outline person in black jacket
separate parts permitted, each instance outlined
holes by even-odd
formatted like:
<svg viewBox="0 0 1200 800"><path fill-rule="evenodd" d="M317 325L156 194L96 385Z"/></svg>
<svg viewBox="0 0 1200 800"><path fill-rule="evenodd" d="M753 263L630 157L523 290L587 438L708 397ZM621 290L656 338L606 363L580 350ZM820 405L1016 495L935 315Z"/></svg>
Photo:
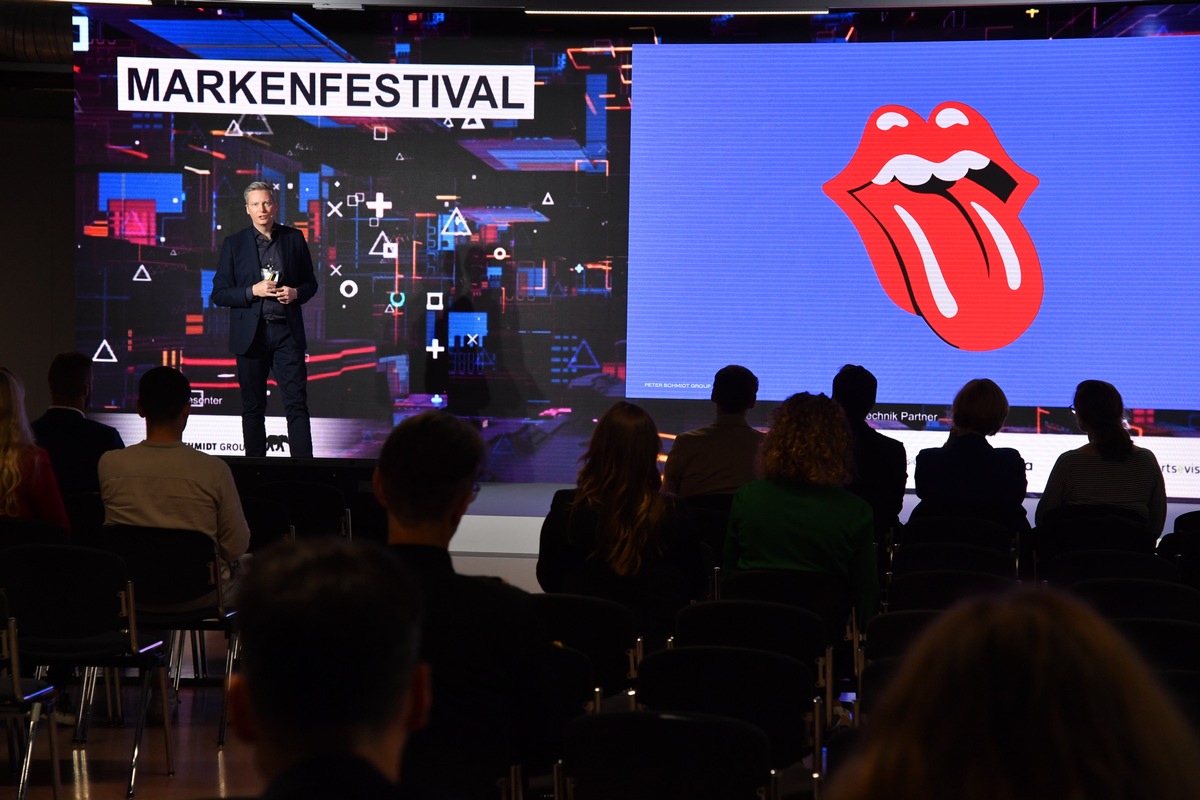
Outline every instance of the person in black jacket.
<svg viewBox="0 0 1200 800"><path fill-rule="evenodd" d="M109 450L123 449L125 445L117 429L85 417L92 390L92 361L85 355L76 351L55 355L47 372L52 404L42 416L30 423L37 443L49 453L60 491L65 495L99 491L97 468L100 456Z"/></svg>

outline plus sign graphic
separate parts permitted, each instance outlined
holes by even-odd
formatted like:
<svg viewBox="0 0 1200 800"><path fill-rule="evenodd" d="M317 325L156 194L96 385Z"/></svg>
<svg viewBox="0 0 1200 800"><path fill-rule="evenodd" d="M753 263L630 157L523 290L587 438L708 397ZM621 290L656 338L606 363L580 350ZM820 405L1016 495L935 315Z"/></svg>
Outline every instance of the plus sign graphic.
<svg viewBox="0 0 1200 800"><path fill-rule="evenodd" d="M432 359L437 360L439 353L444 352L446 348L442 346L437 338L434 338L431 342L431 344L425 348L426 351L432 354Z"/></svg>
<svg viewBox="0 0 1200 800"><path fill-rule="evenodd" d="M382 192L377 192L374 201L367 201L364 205L374 212L374 216L378 218L382 218L385 211L391 209L394 204L390 201L386 201Z"/></svg>

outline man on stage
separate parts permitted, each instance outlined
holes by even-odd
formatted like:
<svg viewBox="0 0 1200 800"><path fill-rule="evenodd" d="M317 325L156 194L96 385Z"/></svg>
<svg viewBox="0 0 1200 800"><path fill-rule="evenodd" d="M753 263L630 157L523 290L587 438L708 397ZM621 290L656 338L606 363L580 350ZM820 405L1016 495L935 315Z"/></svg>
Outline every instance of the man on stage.
<svg viewBox="0 0 1200 800"><path fill-rule="evenodd" d="M262 457L266 455L265 417L268 374L273 373L282 396L288 427L288 441L291 457L311 457L313 453L306 389L307 372L305 362L306 340L301 307L318 289L305 236L297 229L276 223L276 202L270 185L256 180L245 189L244 196L252 226L224 239L213 284L212 304L230 308L230 349L236 356L242 403L242 424L246 456Z"/></svg>

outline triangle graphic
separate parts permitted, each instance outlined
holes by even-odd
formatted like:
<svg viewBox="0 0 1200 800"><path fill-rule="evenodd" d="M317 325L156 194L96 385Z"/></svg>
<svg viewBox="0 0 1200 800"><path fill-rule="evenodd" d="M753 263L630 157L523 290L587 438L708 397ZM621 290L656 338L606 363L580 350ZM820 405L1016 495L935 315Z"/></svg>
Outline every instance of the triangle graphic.
<svg viewBox="0 0 1200 800"><path fill-rule="evenodd" d="M208 139L200 129L198 125L193 123L188 133L188 143L192 144L205 150L209 149Z"/></svg>
<svg viewBox="0 0 1200 800"><path fill-rule="evenodd" d="M170 256L174 257L178 256L178 254L177 250L173 249L170 252Z"/></svg>
<svg viewBox="0 0 1200 800"><path fill-rule="evenodd" d="M599 369L600 365L593 352L586 340L581 340L580 344L577 348L566 366L567 369ZM581 355L585 356L587 361L581 360Z"/></svg>
<svg viewBox="0 0 1200 800"><path fill-rule="evenodd" d="M117 363L117 359L114 352L106 339L103 339L92 358L92 362L111 363Z"/></svg>
<svg viewBox="0 0 1200 800"><path fill-rule="evenodd" d="M549 292L550 296L565 297L566 293L560 281L556 281Z"/></svg>
<svg viewBox="0 0 1200 800"><path fill-rule="evenodd" d="M397 152L396 156L395 161L403 161L408 160L406 156L401 152Z"/></svg>
<svg viewBox="0 0 1200 800"><path fill-rule="evenodd" d="M496 439L490 453L496 455L512 455L515 451L508 434L503 434Z"/></svg>
<svg viewBox="0 0 1200 800"><path fill-rule="evenodd" d="M452 129L455 127L452 119L448 118L443 120L443 126L447 128Z"/></svg>
<svg viewBox="0 0 1200 800"><path fill-rule="evenodd" d="M440 233L443 236L472 236L469 226L458 207L456 207L449 216Z"/></svg>
<svg viewBox="0 0 1200 800"><path fill-rule="evenodd" d="M138 282L150 282L152 278L144 264L140 264L131 280Z"/></svg>
<svg viewBox="0 0 1200 800"><path fill-rule="evenodd" d="M395 244L387 235L385 231L381 231L368 253L382 257L387 257L386 246ZM393 251L393 257L395 255Z"/></svg>
<svg viewBox="0 0 1200 800"><path fill-rule="evenodd" d="M544 197L541 204L545 206L551 206L555 204L550 192L547 192Z"/></svg>
<svg viewBox="0 0 1200 800"><path fill-rule="evenodd" d="M484 123L479 118L471 118L464 121L461 127L464 130L480 130L485 129Z"/></svg>
<svg viewBox="0 0 1200 800"><path fill-rule="evenodd" d="M273 131L266 118L260 114L243 114L239 121L239 126L244 134L253 135L273 135Z"/></svg>
<svg viewBox="0 0 1200 800"><path fill-rule="evenodd" d="M231 121L225 132L225 136L232 137L240 137L245 135L237 120L231 120Z"/></svg>
<svg viewBox="0 0 1200 800"><path fill-rule="evenodd" d="M145 222L137 211L130 211L122 218L121 233L124 235L146 235L147 231Z"/></svg>

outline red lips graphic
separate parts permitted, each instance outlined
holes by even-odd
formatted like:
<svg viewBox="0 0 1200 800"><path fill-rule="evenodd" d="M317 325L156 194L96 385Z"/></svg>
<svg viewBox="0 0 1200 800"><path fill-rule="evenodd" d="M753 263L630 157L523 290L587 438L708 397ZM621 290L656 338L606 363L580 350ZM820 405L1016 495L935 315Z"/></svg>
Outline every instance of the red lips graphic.
<svg viewBox="0 0 1200 800"><path fill-rule="evenodd" d="M948 102L935 107L927 122L908 108L891 104L877 109L869 119L854 157L841 173L823 185L824 191L846 214L858 230L884 290L900 308L922 316L938 336L956 348L973 351L995 350L1019 339L1039 313L1044 281L1034 243L1017 216L1039 181L1018 167L1004 150L982 114L962 103Z"/></svg>

